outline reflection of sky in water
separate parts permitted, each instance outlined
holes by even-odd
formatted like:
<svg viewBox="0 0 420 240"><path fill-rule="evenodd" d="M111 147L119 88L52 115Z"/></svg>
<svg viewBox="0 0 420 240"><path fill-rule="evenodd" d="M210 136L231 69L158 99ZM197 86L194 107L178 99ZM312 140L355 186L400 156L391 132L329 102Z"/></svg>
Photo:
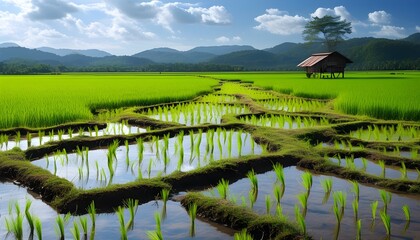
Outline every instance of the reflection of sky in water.
<svg viewBox="0 0 420 240"><path fill-rule="evenodd" d="M314 237L314 239L333 239L336 221L332 208L333 200L333 194L332 192L326 204L322 204L325 194L319 180L330 177L319 175L313 175L313 184L308 201L308 209L306 217L306 223L308 234ZM420 212L420 202L418 197L409 197L402 195L392 194L392 200L388 210L391 217L393 238L410 239L414 239L418 238L420 226L420 215L412 213ZM386 236L385 229L379 216L379 212L383 206L378 189L358 184L360 188L359 217L362 221L362 239L372 239ZM287 215L289 220L294 221L294 206L300 204L296 196L305 191L301 183L301 177L302 171L296 169L296 167L288 167L284 169L285 177L286 190L281 202L281 206L283 210L283 214ZM345 210L344 217L341 223L340 239L354 239L356 232L352 203L354 196L352 192L352 184L345 180L333 177L333 191L343 191L347 193L347 204ZM275 184L280 184L276 180L276 174L272 171L264 174L258 174L259 191L257 200L254 206L253 210L261 214L266 214L265 196L270 194L272 203L271 214L275 214L275 198L273 194L273 188ZM249 207L249 193L251 186L249 179L245 178L230 185L229 189L230 195L235 195L237 199L237 203L241 205L241 196L245 196L248 205ZM405 204L409 205L411 212L411 223L406 233L402 233L405 225L405 218L401 208ZM371 230L371 209L370 205L375 200L379 201L376 224L373 230ZM217 193L217 190L210 190L207 194Z"/></svg>
<svg viewBox="0 0 420 240"><path fill-rule="evenodd" d="M120 123L108 123L106 128L99 130L97 136L94 129L90 132L87 131L83 132L83 136L92 136L92 137L108 135L123 135L141 133L146 132L146 129L134 126L130 126L124 125ZM9 150L17 146L18 147L23 150L26 150L28 147L28 142L25 135L21 135L21 139L18 143L14 140L15 136L10 137L6 147L6 143L0 144L1 151ZM50 137L49 132L45 132L45 135L41 138L34 135L38 135L38 133L32 134L33 136L31 139L31 146L39 146L51 141L58 141L59 137L56 130L54 132L55 135L51 136ZM66 129L66 134L62 134L62 139L71 139ZM79 136L79 132L74 130L72 137Z"/></svg>
<svg viewBox="0 0 420 240"><path fill-rule="evenodd" d="M183 137L183 146L184 150L183 159L183 163L181 166L181 171L189 171L209 164L212 160L217 160L236 157L240 155L261 154L263 148L255 143L253 149L250 141L254 141L249 133L241 133L242 148L239 155L238 142L238 132L228 131L225 138L223 133L220 133L220 138L216 131L213 138L214 144L213 154L207 150L207 133L203 133L199 151L197 153L197 142L199 135L193 134L195 147L191 149L191 136L187 135ZM78 187L85 188L102 187L108 184L110 175L107 163L107 149L89 150L88 164L89 166L89 176L85 161L83 165L83 178L79 180L79 169L82 165L81 157L74 153L68 155L68 165L64 156L56 158L57 168L56 175L67 179L72 182ZM115 173L111 183L125 183L133 181L139 177L138 144L129 145L129 150L128 155L129 163L127 166L127 153L125 145L117 148L117 159L114 164ZM150 178L161 174L165 175L164 170L164 140L159 140L159 155L156 154L156 143L152 144L148 142L144 143L143 160L140 166L140 170L143 178L149 178L148 173L149 163L152 162L150 174ZM169 174L177 170L181 155L177 137L169 139L168 149L167 154L169 162L166 168L166 174ZM55 169L54 162L54 156L49 156L47 162L46 157L31 163L35 165L45 168L54 173ZM229 138L232 138L231 152L229 155ZM98 170L106 174L106 179L99 174L97 179ZM221 143L222 155L219 146L219 138ZM95 162L98 162L98 169Z"/></svg>
<svg viewBox="0 0 420 240"><path fill-rule="evenodd" d="M26 198L33 200L30 212L41 220L43 228L43 239L58 239L55 230L55 220L57 216L56 212L40 200L35 200L32 196L28 194L25 188L20 188L10 183L0 183L0 239L5 239L6 233L5 218L9 216L8 209L9 202L17 200L23 212ZM168 201L166 211L166 219L162 219L162 231L165 239L189 239L190 219L186 210L178 202ZM163 204L161 201L154 201L139 206L134 222L134 229L128 233L128 239L147 239L147 231L151 231L155 230L155 224L154 215L156 211L161 213ZM118 218L116 214L98 214L96 220L96 239L119 239L120 235ZM196 219L196 239L229 239L233 234L233 230L217 225L211 225ZM79 217L71 217L69 222L66 226L66 239L72 238L70 231L73 226L73 221L79 221ZM24 221L24 240L29 236L29 228L26 219ZM128 210L125 210L125 220L127 224L130 217ZM88 215L88 227L90 232L91 221Z"/></svg>

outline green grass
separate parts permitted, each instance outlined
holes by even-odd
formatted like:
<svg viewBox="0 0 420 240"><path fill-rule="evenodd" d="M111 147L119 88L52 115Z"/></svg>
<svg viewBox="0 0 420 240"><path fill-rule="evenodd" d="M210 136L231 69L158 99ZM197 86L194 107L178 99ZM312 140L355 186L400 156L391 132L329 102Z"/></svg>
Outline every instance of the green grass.
<svg viewBox="0 0 420 240"><path fill-rule="evenodd" d="M94 118L91 109L112 108L117 108L125 106L135 106L190 99L201 93L210 91L212 85L216 85L218 81L187 75L157 75L135 74L105 74L101 75L73 74L71 75L47 75L25 76L0 76L0 86L1 92L0 103L0 129L5 128L23 126L32 127L49 126L77 120L90 120Z"/></svg>
<svg viewBox="0 0 420 240"><path fill-rule="evenodd" d="M247 81L254 81L255 85L283 93L289 93L296 96L304 97L328 99L336 98L334 102L334 108L343 113L363 115L384 119L411 120L420 121L420 98L418 98L418 92L420 92L420 86L419 82L420 72L416 71L406 71L396 75L391 75L389 71L382 72L347 72L345 78L333 79L308 79L303 72L267 73L249 73L211 74L212 77L223 79L239 79Z"/></svg>

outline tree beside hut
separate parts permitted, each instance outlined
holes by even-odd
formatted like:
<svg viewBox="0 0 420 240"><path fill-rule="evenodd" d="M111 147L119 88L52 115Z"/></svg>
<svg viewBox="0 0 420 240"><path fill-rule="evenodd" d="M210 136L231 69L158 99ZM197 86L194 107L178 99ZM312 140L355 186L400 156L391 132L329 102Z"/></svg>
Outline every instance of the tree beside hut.
<svg viewBox="0 0 420 240"><path fill-rule="evenodd" d="M324 77L331 78L337 78L341 75L342 78L344 78L344 71L347 63L352 63L352 61L343 55L338 52L334 51L335 52L321 53L317 53L313 54L308 58L296 66L301 67L306 69L306 75L308 78L313 77L326 78Z"/></svg>

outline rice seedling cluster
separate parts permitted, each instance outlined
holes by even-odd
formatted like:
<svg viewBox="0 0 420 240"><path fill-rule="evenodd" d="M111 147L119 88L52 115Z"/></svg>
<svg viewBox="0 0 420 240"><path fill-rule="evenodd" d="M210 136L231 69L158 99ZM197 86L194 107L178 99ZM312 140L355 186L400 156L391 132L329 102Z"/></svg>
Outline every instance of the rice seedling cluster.
<svg viewBox="0 0 420 240"><path fill-rule="evenodd" d="M150 117L162 121L177 122L175 123L185 124L189 126L207 123L219 124L223 115L230 114L238 115L239 114L249 113L249 110L245 106L241 105L220 104L212 103L190 102L192 103L183 103L170 106L159 107L155 107L143 113L148 115Z"/></svg>
<svg viewBox="0 0 420 240"><path fill-rule="evenodd" d="M335 156L327 159L332 163L351 170L364 172L368 174L384 178L391 179L398 179L416 181L420 181L420 172L414 169L408 169L402 161L400 167L396 166L387 166L383 160L374 161L364 158L355 158L353 155L341 157L339 154Z"/></svg>
<svg viewBox="0 0 420 240"><path fill-rule="evenodd" d="M218 93L223 94L232 95L239 94L246 95L255 100L271 99L276 98L276 96L268 92L263 91L254 89L249 86L237 83L224 83L221 89Z"/></svg>
<svg viewBox="0 0 420 240"><path fill-rule="evenodd" d="M369 125L365 128L360 128L355 131L351 131L350 134L351 137L360 139L368 141L409 141L419 139L420 135L420 127L413 126L406 127L401 124L396 125L391 125L387 126L385 125L380 126L376 125Z"/></svg>
<svg viewBox="0 0 420 240"><path fill-rule="evenodd" d="M259 126L276 128L291 129L305 128L312 127L316 126L329 125L329 120L325 118L317 119L312 118L308 117L295 116L283 115L275 115L271 114L269 115L256 116L254 115L248 115L244 117L239 118L240 121L245 123Z"/></svg>
<svg viewBox="0 0 420 240"><path fill-rule="evenodd" d="M275 99L272 99L264 101L259 101L257 102L265 108L272 110L277 110L289 112L299 112L314 111L319 109L325 106L325 103L320 101L312 100L306 100L299 98L279 98Z"/></svg>
<svg viewBox="0 0 420 240"><path fill-rule="evenodd" d="M60 141L80 136L90 137L94 137L110 135L125 135L142 133L150 130L150 128L142 128L134 126L130 126L124 119L121 123L108 123L106 128L100 129L96 126L84 128L80 127L76 131L71 128L59 130L41 131L36 132L38 133L27 133L26 135L22 135L20 131L18 131L13 135L0 134L0 150L3 151L9 150L15 147L17 147L22 150L26 150L30 147L40 146L44 145L49 142L56 141Z"/></svg>
<svg viewBox="0 0 420 240"><path fill-rule="evenodd" d="M237 103L238 101L238 100L235 96L227 95L211 94L200 97L197 101L199 102L214 103Z"/></svg>

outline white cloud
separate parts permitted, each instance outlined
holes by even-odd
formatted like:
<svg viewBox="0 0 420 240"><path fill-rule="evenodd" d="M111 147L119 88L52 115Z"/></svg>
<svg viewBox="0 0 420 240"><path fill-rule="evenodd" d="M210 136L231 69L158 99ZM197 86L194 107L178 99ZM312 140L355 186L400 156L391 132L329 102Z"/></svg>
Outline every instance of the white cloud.
<svg viewBox="0 0 420 240"><path fill-rule="evenodd" d="M379 37L394 38L402 38L407 36L404 34L405 28L403 27L399 27L395 26L383 25L380 30L372 33Z"/></svg>
<svg viewBox="0 0 420 240"><path fill-rule="evenodd" d="M420 32L420 26L416 26L415 28L417 32Z"/></svg>
<svg viewBox="0 0 420 240"><path fill-rule="evenodd" d="M212 6L208 8L198 7L197 4L176 2L165 3L159 0L153 0L149 2L145 2L135 3L129 0L109 0L106 2L115 7L123 14L133 19L147 19L171 31L173 31L171 26L175 23L200 23L214 25L214 24L219 25L228 24L231 22L229 13L224 6Z"/></svg>
<svg viewBox="0 0 420 240"><path fill-rule="evenodd" d="M391 17L392 16L388 13L384 11L376 11L368 14L368 20L374 24L386 24L390 23Z"/></svg>
<svg viewBox="0 0 420 240"><path fill-rule="evenodd" d="M231 38L224 36L222 36L217 38L214 40L218 43L222 44L233 43L237 43L242 41L241 37L237 36L235 36Z"/></svg>
<svg viewBox="0 0 420 240"><path fill-rule="evenodd" d="M274 34L280 35L284 35L301 34L308 19L297 15L293 16L289 15L285 12L280 11L277 9L267 9L265 14L259 16L254 19L260 24L254 29L267 31Z"/></svg>
<svg viewBox="0 0 420 240"><path fill-rule="evenodd" d="M28 13L28 17L33 20L50 20L59 19L63 18L67 16L67 14L73 13L79 11L75 4L70 3L60 0L32 0L33 9Z"/></svg>
<svg viewBox="0 0 420 240"><path fill-rule="evenodd" d="M332 16L339 16L340 18L340 20L345 20L350 21L352 18L350 14L344 6L337 6L332 9L328 8L317 8L314 13L310 14L312 18L316 17L321 18L327 15Z"/></svg>

